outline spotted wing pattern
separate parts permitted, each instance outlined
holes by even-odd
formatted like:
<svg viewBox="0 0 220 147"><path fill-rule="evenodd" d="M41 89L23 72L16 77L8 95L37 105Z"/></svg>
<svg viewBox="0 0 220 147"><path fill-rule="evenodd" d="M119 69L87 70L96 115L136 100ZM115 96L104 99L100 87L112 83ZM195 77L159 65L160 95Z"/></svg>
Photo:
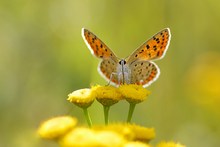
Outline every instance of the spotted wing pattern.
<svg viewBox="0 0 220 147"><path fill-rule="evenodd" d="M171 36L169 28L167 28L163 30L156 34L142 45L132 53L130 57L128 57L127 62L128 64L133 62L137 60L139 61L142 60L148 60L159 59L163 57L168 48Z"/></svg>
<svg viewBox="0 0 220 147"><path fill-rule="evenodd" d="M110 81L114 83L116 85L120 84L119 83L118 80L117 71L116 67L117 69L118 62L116 62L113 60L109 58L110 59L105 59L102 61L100 63L98 67L98 70L101 75L109 82Z"/></svg>
<svg viewBox="0 0 220 147"><path fill-rule="evenodd" d="M135 61L137 62L133 62L130 66L131 74L131 84L134 84L143 85L143 87L147 87L149 85L153 82L159 77L160 71L156 64L152 62L146 61Z"/></svg>
<svg viewBox="0 0 220 147"><path fill-rule="evenodd" d="M83 28L82 31L82 36L85 42L93 55L99 58L105 59L106 58L113 58L111 59L117 61L117 57L115 55L110 49L110 48L106 47L108 46L106 45L94 34L88 30Z"/></svg>

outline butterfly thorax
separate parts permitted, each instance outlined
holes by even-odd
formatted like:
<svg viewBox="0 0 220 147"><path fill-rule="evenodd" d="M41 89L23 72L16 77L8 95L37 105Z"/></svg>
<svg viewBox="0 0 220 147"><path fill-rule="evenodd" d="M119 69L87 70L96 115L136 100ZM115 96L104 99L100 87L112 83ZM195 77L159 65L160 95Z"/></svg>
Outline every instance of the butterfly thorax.
<svg viewBox="0 0 220 147"><path fill-rule="evenodd" d="M119 84L123 84L127 83L125 84L130 84L130 78L131 72L128 65L124 59L123 59L118 62L117 71L118 80Z"/></svg>

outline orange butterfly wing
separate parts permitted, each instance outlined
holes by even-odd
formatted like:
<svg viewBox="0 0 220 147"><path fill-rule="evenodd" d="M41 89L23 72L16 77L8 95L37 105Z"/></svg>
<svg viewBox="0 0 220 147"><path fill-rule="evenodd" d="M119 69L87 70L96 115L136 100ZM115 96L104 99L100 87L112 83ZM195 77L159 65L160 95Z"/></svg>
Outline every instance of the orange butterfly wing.
<svg viewBox="0 0 220 147"><path fill-rule="evenodd" d="M112 60L117 61L117 57L115 55L107 46L108 45L106 45L94 34L88 30L83 28L82 29L82 36L85 42L93 55L99 58L104 58L102 59L108 58L112 58Z"/></svg>
<svg viewBox="0 0 220 147"><path fill-rule="evenodd" d="M152 38L147 41L132 53L131 56L128 57L127 61L128 63L132 63L133 61L140 60L147 60L160 59L164 56L166 51L167 51L171 37L170 31L169 28L166 28L153 36Z"/></svg>
<svg viewBox="0 0 220 147"><path fill-rule="evenodd" d="M88 30L83 28L82 31L82 36L85 42L93 55L96 57L103 59L100 63L98 67L98 70L102 77L103 76L107 81L111 80L116 86L118 84L118 80L116 75L115 75L117 72L118 59L112 51L94 34Z"/></svg>
<svg viewBox="0 0 220 147"><path fill-rule="evenodd" d="M147 87L148 86L158 78L160 74L160 71L156 64L152 62L148 61L137 61L133 62L130 66L131 72L132 73L131 76L131 83L141 85L143 85L143 87Z"/></svg>

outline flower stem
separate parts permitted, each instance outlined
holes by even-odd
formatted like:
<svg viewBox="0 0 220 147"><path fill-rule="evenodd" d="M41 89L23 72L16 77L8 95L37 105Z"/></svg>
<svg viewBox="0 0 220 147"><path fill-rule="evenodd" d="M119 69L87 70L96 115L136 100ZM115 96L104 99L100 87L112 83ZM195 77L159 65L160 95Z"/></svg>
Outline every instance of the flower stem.
<svg viewBox="0 0 220 147"><path fill-rule="evenodd" d="M83 108L84 114L87 121L87 123L89 126L90 128L92 126L92 122L89 114L87 108Z"/></svg>
<svg viewBox="0 0 220 147"><path fill-rule="evenodd" d="M127 119L127 122L130 123L131 121L132 116L135 108L136 104L132 103L130 103L129 107L129 111Z"/></svg>
<svg viewBox="0 0 220 147"><path fill-rule="evenodd" d="M108 121L110 121L108 119L110 106L103 106L104 110L104 115L105 121L105 125L108 125Z"/></svg>

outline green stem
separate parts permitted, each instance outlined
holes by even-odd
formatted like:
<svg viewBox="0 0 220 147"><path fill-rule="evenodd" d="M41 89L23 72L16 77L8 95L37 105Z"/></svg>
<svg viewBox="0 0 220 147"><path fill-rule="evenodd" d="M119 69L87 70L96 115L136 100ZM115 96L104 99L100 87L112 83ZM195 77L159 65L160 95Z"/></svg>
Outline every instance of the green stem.
<svg viewBox="0 0 220 147"><path fill-rule="evenodd" d="M103 106L104 110L104 115L105 121L105 125L108 125L108 121L110 121L108 119L110 106Z"/></svg>
<svg viewBox="0 0 220 147"><path fill-rule="evenodd" d="M84 114L86 119L89 126L90 128L92 126L92 122L89 114L87 108L83 108Z"/></svg>
<svg viewBox="0 0 220 147"><path fill-rule="evenodd" d="M132 116L135 108L136 104L132 103L130 103L129 107L129 111L127 119L127 122L130 123L131 121Z"/></svg>

